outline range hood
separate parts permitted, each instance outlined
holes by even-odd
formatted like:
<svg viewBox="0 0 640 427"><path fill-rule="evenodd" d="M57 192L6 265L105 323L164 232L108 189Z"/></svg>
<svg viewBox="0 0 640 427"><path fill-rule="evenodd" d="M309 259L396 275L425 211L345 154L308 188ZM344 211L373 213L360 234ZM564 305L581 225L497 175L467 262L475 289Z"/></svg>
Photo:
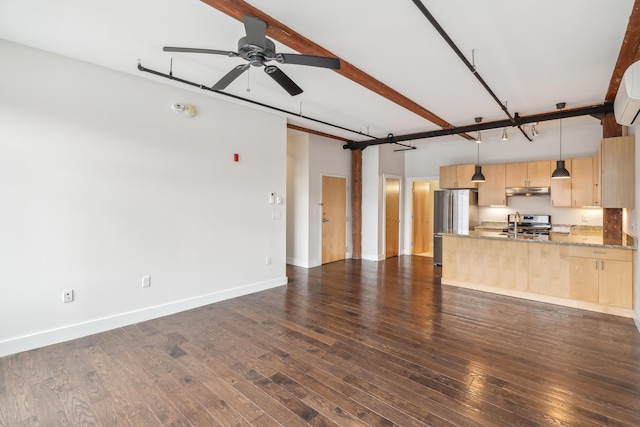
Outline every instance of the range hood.
<svg viewBox="0 0 640 427"><path fill-rule="evenodd" d="M545 195L550 195L550 187L510 187L506 189L506 196L524 196Z"/></svg>

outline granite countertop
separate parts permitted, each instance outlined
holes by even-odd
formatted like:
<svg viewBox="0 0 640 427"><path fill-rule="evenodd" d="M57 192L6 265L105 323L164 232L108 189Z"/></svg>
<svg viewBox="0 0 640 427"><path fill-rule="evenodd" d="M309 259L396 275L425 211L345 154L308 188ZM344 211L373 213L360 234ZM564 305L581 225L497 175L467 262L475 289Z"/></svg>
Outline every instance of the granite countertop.
<svg viewBox="0 0 640 427"><path fill-rule="evenodd" d="M626 234L619 240L604 240L602 234L602 227L592 227L585 229L573 229L569 232L551 232L549 236L526 235L520 235L515 237L502 232L502 227L486 227L484 225L466 233L443 233L446 235L451 235L474 238L482 238L536 242L548 244L558 244L588 246L629 249L637 249L637 242L634 237Z"/></svg>

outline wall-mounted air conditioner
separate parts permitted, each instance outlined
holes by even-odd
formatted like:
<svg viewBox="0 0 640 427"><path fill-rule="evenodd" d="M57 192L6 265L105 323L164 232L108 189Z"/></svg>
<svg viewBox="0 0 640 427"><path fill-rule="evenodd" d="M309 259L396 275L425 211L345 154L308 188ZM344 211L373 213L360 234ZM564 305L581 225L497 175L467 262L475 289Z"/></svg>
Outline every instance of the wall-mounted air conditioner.
<svg viewBox="0 0 640 427"><path fill-rule="evenodd" d="M640 123L639 112L640 114L640 61L637 61L628 67L624 74L614 102L614 113L617 124L626 126L632 126Z"/></svg>

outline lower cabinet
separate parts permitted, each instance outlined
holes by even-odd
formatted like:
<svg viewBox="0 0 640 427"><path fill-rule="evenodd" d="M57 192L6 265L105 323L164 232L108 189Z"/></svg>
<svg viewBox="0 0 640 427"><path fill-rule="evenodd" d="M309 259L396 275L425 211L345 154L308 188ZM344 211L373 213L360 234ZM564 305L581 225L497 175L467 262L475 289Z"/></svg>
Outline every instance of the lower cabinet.
<svg viewBox="0 0 640 427"><path fill-rule="evenodd" d="M632 251L617 249L605 249L586 247L570 247L570 267L569 298L607 305L632 309L633 299L632 283L633 279Z"/></svg>
<svg viewBox="0 0 640 427"><path fill-rule="evenodd" d="M492 239L474 239L451 236L444 236L443 253L443 269L442 276L458 281L525 291L527 290L528 253L526 242L509 242Z"/></svg>
<svg viewBox="0 0 640 427"><path fill-rule="evenodd" d="M603 248L591 246L541 243L510 240L444 236L443 252L442 283L464 286L480 285L493 287L492 292L499 292L494 288L500 288L525 292L534 300L536 295L560 298L575 301L567 304L574 307L575 302L584 302L602 306L602 311L607 312L606 307L633 309L633 261L635 251L626 249ZM585 308L598 310L596 306L585 306Z"/></svg>
<svg viewBox="0 0 640 427"><path fill-rule="evenodd" d="M529 265L528 274L529 278L528 291L537 294L553 296L564 298L570 298L569 273L569 246L563 245L537 244L529 244Z"/></svg>

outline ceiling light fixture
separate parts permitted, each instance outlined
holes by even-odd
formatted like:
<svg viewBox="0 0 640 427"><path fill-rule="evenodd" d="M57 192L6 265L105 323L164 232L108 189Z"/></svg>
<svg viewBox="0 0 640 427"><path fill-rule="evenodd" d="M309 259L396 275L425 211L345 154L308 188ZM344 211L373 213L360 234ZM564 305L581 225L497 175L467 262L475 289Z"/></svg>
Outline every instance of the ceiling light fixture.
<svg viewBox="0 0 640 427"><path fill-rule="evenodd" d="M560 124L559 128L560 130L559 134L560 138L559 137L560 156L558 161L557 159L557 164L556 168L553 172L551 178L554 179L565 179L570 178L570 172L566 169L564 160L562 160L562 119L560 119ZM556 104L556 109L563 109L567 105L564 102Z"/></svg>
<svg viewBox="0 0 640 427"><path fill-rule="evenodd" d="M536 128L537 124L538 123L534 123L530 126L532 126L531 132L533 137L540 135Z"/></svg>
<svg viewBox="0 0 640 427"><path fill-rule="evenodd" d="M477 163L475 166L475 172L471 179L471 182L484 182L486 181L485 177L482 173L481 168L479 161L479 144L477 144Z"/></svg>
<svg viewBox="0 0 640 427"><path fill-rule="evenodd" d="M508 140L507 130L508 129L504 128L502 134L501 140L506 141Z"/></svg>
<svg viewBox="0 0 640 427"><path fill-rule="evenodd" d="M482 140L481 131L478 131L475 140L476 143L482 143ZM482 121L482 117L475 117L475 121L476 123L480 123Z"/></svg>

